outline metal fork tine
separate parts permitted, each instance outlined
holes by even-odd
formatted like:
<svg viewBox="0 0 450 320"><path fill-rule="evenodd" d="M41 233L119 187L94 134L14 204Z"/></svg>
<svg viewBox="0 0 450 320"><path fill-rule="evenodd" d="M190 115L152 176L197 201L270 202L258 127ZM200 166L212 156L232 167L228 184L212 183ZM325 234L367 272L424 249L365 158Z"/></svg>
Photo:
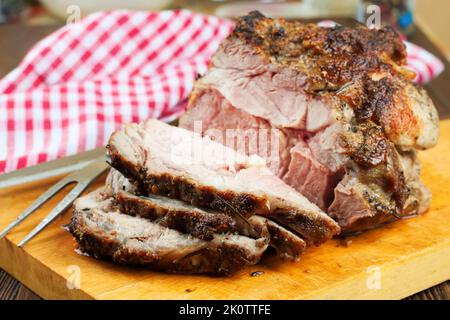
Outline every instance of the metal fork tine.
<svg viewBox="0 0 450 320"><path fill-rule="evenodd" d="M30 240L40 232L58 216L62 212L66 210L72 203L86 188L88 184L84 183L79 183L66 195L62 201L58 203L54 209L30 232L17 246L22 247Z"/></svg>
<svg viewBox="0 0 450 320"><path fill-rule="evenodd" d="M64 178L51 187L40 196L26 209L12 222L3 230L1 231L0 236L0 240L9 233L9 231L18 225L34 212L37 209L41 206L63 188L70 183L75 182L70 179Z"/></svg>
<svg viewBox="0 0 450 320"><path fill-rule="evenodd" d="M89 185L89 184L99 176L109 167L107 163L101 158L94 161L88 165L84 168L74 173L67 177L67 179L78 182L78 184L64 197L62 201L58 203L54 209L17 245L20 247L22 247L35 236L40 232L49 224L59 215L67 209L72 203Z"/></svg>

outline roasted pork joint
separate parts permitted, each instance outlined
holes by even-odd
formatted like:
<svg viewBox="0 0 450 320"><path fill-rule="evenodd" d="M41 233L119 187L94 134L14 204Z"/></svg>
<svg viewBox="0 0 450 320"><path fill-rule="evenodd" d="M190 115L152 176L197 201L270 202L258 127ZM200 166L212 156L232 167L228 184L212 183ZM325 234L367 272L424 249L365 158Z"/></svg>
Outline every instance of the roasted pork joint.
<svg viewBox="0 0 450 320"><path fill-rule="evenodd" d="M398 35L390 28L368 29L364 26L323 28L316 25L268 18L256 11L237 20L235 29L212 57L208 71L195 82L186 111L181 117L178 128L153 119L137 124L127 124L111 135L107 147L107 156L112 167L104 187L75 201L70 229L81 249L98 257L107 258L119 263L139 265L167 272L229 274L260 262L268 247L274 248L278 258L297 262L308 246L321 244L338 234L359 232L399 219L423 213L428 209L431 195L420 179L418 152L436 145L439 135L438 114L426 92L411 82L415 75L405 68L406 50Z"/></svg>
<svg viewBox="0 0 450 320"><path fill-rule="evenodd" d="M268 18L256 11L238 20L234 31L221 45L212 58L209 69L194 85L186 112L180 117L179 125L193 131L195 123L202 123L200 134L205 136L238 128L243 136L252 136L247 132L267 130L277 133L268 145L273 146L268 154L264 148L254 149L246 154L256 153L267 161L272 172L337 220L345 232L361 231L398 218L424 213L429 202L429 193L421 182L418 174L407 180L402 163L402 154L432 147L437 144L439 133L438 113L426 92L411 82L414 75L405 68L406 50L400 38L391 28L369 29L364 26L325 28L312 24ZM238 144L234 149L247 150ZM415 157L413 166L419 166Z"/></svg>

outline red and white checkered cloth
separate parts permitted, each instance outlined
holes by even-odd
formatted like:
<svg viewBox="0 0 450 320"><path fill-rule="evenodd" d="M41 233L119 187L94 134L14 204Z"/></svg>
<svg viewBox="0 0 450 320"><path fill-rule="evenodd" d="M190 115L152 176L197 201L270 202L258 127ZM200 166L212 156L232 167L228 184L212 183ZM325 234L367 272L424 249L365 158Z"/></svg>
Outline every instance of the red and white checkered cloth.
<svg viewBox="0 0 450 320"><path fill-rule="evenodd" d="M110 134L125 122L137 122L152 117L168 121L177 117L184 109L187 97L197 74L206 72L208 60L219 44L232 31L233 25L230 21L180 10L156 13L121 11L93 14L75 24L67 25L41 41L31 49L19 66L0 81L0 173L2 173L95 148L105 144ZM407 59L419 75L417 80L421 82L429 80L443 70L441 62L424 50L408 43L408 50L414 53Z"/></svg>

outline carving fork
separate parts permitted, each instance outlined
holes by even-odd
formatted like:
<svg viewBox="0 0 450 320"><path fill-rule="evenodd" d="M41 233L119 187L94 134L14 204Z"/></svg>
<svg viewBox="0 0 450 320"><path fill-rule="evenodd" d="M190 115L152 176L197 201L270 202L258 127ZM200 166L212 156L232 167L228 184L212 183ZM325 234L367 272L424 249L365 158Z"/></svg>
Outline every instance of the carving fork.
<svg viewBox="0 0 450 320"><path fill-rule="evenodd" d="M17 226L41 206L67 185L76 183L75 187L65 196L63 200L59 202L45 218L17 245L22 247L35 236L40 232L71 205L73 202L89 185L93 181L109 167L103 156L95 160L78 171L74 172L61 180L47 190L34 202L0 233L0 239L7 235L10 230Z"/></svg>

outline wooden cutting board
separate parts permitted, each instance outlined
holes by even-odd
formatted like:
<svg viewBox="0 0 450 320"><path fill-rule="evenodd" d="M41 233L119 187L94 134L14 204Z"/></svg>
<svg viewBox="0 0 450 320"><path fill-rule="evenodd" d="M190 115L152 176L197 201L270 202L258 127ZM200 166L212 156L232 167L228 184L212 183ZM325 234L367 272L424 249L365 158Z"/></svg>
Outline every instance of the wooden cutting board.
<svg viewBox="0 0 450 320"><path fill-rule="evenodd" d="M0 266L40 296L49 299L243 299L380 299L396 299L405 297L450 279L450 120L441 122L441 139L438 147L420 154L423 180L431 188L433 195L431 210L423 216L413 219L401 221L349 238L352 243L346 246L340 240L333 240L317 248L310 248L298 263L280 263L275 257L267 257L258 265L248 268L229 278L202 276L172 275L117 265L75 253L75 243L70 234L61 227L69 221L71 213L67 212L22 249L17 248L17 244L49 211L63 197L64 192L45 205L6 238L0 241ZM6 226L40 194L59 179L55 178L26 185L0 189L0 230ZM104 182L103 176L89 189L92 190ZM260 276L251 276L254 271L264 271ZM72 287L80 284L79 289Z"/></svg>

